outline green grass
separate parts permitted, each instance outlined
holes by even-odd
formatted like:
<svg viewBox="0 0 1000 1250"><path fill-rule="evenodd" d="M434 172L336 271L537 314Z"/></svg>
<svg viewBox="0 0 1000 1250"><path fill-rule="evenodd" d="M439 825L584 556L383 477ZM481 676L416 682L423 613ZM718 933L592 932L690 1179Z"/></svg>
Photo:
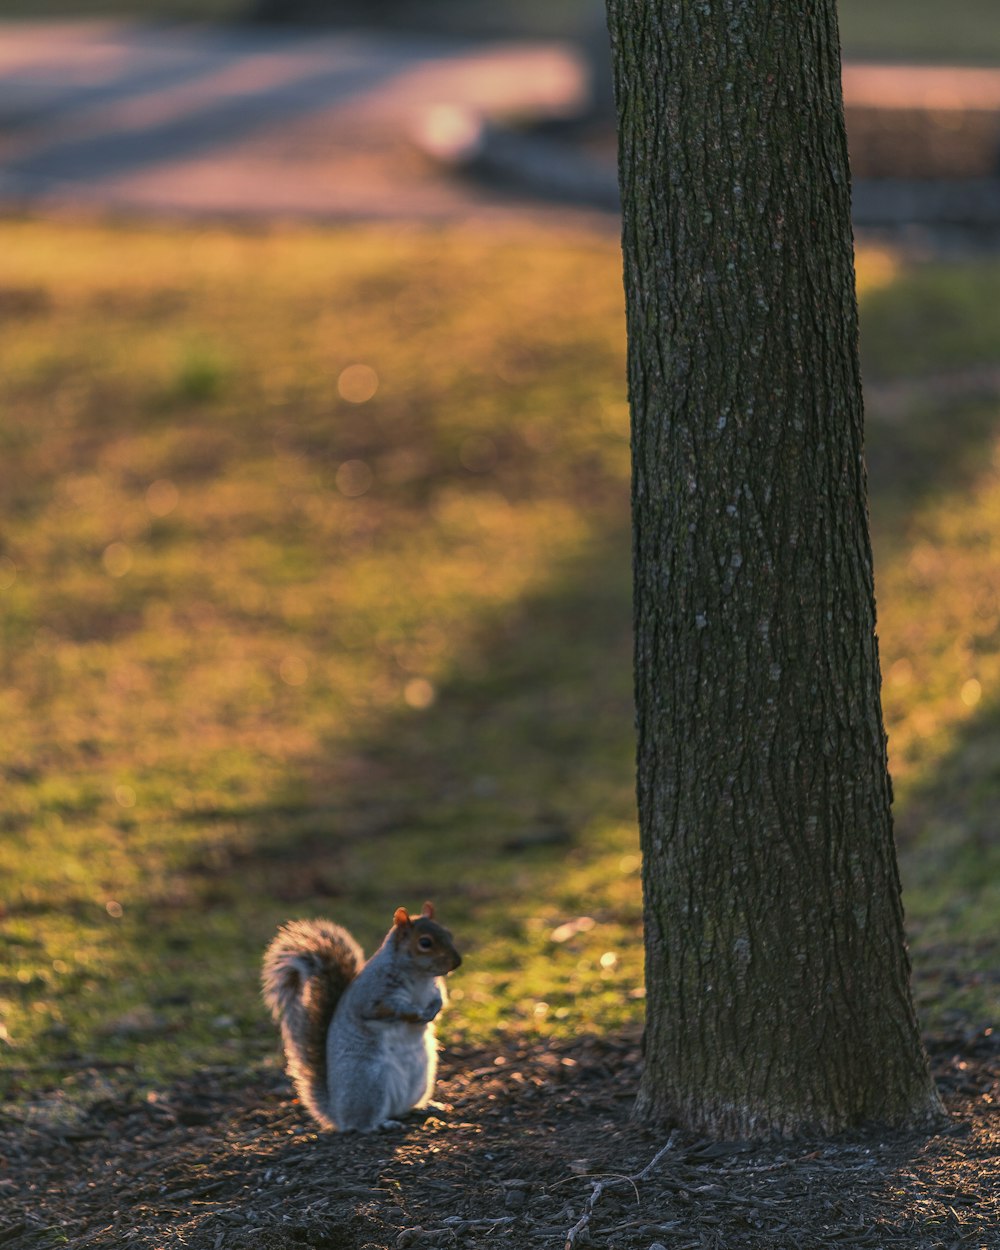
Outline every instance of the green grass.
<svg viewBox="0 0 1000 1250"><path fill-rule="evenodd" d="M6 225L1 440L4 446L0 729L7 748L0 877L18 884L5 906L4 943L12 965L0 988L15 1054L55 1061L76 1053L141 1062L146 1074L181 1066L185 1054L220 1057L271 1050L254 991L259 949L276 923L294 912L331 909L372 945L398 905L431 896L474 952L461 1021L482 1033L500 1014L493 982L509 979L511 941L547 969L548 933L581 905L597 911L603 928L562 948L574 958L558 978L528 973L507 1020L540 1019L538 983L549 986L552 1017L566 1019L585 961L634 939L638 901L629 771L628 605L619 492L626 470L617 259L607 244L406 231L255 235L64 228L27 223ZM631 950L623 995L609 972L586 987L596 1019L619 1022L633 1010L639 955ZM616 887L586 901L595 845L609 845L624 864ZM552 638L572 633L582 613L597 631L564 644L553 669ZM596 642L606 653L599 680L590 680Z"/></svg>
<svg viewBox="0 0 1000 1250"><path fill-rule="evenodd" d="M24 223L2 224L0 475L0 734L2 738L0 985L9 1090L24 1097L43 1086L94 1088L93 1063L126 1065L129 1080L148 1084L203 1063L258 1063L275 1050L255 989L260 951L279 921L294 915L332 914L373 946L398 906L433 897L467 954L444 1033L486 1039L496 1027L563 1033L637 1026L641 1019L641 908L632 793L626 441L619 255L607 238L406 228L258 233ZM1000 587L993 535L1000 529L997 408L968 400L871 422L882 646L903 862L922 1004L929 1024L997 1017L998 864ZM919 291L926 362L946 367L955 326L935 315L935 296L981 331L963 346L963 365L991 359L997 264L904 270L887 254L860 257L868 376L894 378L915 368L911 345L885 328L910 316ZM980 970L956 989L949 969Z"/></svg>
<svg viewBox="0 0 1000 1250"><path fill-rule="evenodd" d="M991 65L1000 64L1000 15L993 0L961 0L948 6L928 0L881 0L876 4L863 0L839 0L841 38L846 56L859 58L940 63L950 62Z"/></svg>
<svg viewBox="0 0 1000 1250"><path fill-rule="evenodd" d="M916 974L916 996L925 1020L934 1027L996 1021L1000 1010L998 923L1000 919L1000 777L995 762L1000 756L1000 568L995 538L1000 529L1000 403L983 397L975 376L996 366L1000 316L992 296L1000 266L995 262L918 265L871 290L862 302L862 343L867 377L874 383L908 383L888 410L880 414L875 385L867 429L883 678L883 700L896 793L896 824ZM924 378L937 377L937 387L920 385ZM952 387L939 384L952 375Z"/></svg>
<svg viewBox="0 0 1000 1250"><path fill-rule="evenodd" d="M873 291L867 303L864 348L869 367L882 379L900 378L953 369L996 364L1000 339L1000 309L990 296L996 276L996 266L926 264L907 276L905 300L901 299L897 288L892 285Z"/></svg>

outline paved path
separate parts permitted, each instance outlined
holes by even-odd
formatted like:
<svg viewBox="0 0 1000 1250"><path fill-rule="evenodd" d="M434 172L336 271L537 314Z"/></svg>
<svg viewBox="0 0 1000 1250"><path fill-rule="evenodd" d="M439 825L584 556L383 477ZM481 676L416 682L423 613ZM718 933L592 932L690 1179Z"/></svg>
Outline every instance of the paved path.
<svg viewBox="0 0 1000 1250"><path fill-rule="evenodd" d="M843 82L845 102L848 106L888 109L922 109L947 111L976 110L1000 112L1000 69L966 67L863 64L844 65Z"/></svg>
<svg viewBox="0 0 1000 1250"><path fill-rule="evenodd" d="M543 195L614 210L616 183L611 156L597 161L551 144L532 144L496 127L478 170L486 180L457 177L412 141L419 132L425 151L462 143L469 120L572 115L587 98L587 73L581 56L566 43L488 43L359 31L310 33L111 22L0 23L0 208L83 208L165 214L250 215L306 219L365 218L441 219L545 213ZM1000 71L848 65L844 73L845 98L849 107L1000 110ZM865 207L865 196L912 197L908 187L857 188L856 206L874 220L906 218L907 204ZM994 189L987 202L973 204L975 219L997 219ZM973 185L962 202L982 196L982 188Z"/></svg>
<svg viewBox="0 0 1000 1250"><path fill-rule="evenodd" d="M586 73L579 57L561 44L473 44L450 40L356 33L287 34L243 29L166 27L107 22L0 24L0 204L186 213L259 214L310 218L439 218L504 212L494 196L450 176L410 141L414 131L446 143L469 111L485 117L571 114L586 96Z"/></svg>

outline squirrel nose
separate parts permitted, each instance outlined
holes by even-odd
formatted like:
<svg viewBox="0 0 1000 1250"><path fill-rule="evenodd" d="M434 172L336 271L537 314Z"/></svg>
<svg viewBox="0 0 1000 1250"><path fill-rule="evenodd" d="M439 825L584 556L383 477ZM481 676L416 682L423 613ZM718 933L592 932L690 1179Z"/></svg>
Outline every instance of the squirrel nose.
<svg viewBox="0 0 1000 1250"><path fill-rule="evenodd" d="M456 952L454 954L454 961L452 965L452 970L457 969L461 965L462 961L462 957Z"/></svg>

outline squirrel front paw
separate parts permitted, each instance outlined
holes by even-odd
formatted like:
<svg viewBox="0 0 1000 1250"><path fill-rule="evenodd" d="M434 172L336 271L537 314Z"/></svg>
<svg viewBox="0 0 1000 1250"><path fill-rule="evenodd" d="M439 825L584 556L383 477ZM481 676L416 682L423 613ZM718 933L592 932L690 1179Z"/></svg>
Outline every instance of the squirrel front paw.
<svg viewBox="0 0 1000 1250"><path fill-rule="evenodd" d="M437 997L424 1007L416 1005L401 1007L386 1001L378 1003L364 1014L362 1018L378 1022L393 1021L424 1025L434 1020L444 1006L441 997Z"/></svg>
<svg viewBox="0 0 1000 1250"><path fill-rule="evenodd" d="M432 1022L440 1012L443 1006L443 1002L440 998L436 998L424 1008L420 1014L423 1022L428 1023Z"/></svg>

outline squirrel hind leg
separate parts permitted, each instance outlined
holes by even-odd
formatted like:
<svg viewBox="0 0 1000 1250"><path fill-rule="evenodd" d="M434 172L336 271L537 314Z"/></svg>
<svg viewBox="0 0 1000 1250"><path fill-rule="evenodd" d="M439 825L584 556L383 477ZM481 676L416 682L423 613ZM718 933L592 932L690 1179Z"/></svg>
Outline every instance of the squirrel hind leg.
<svg viewBox="0 0 1000 1250"><path fill-rule="evenodd" d="M346 1109L338 1108L335 1119L337 1129L342 1132L354 1132L367 1133L376 1131L385 1127L391 1127L401 1124L389 1117L387 1106L374 1110L370 1107L349 1107Z"/></svg>
<svg viewBox="0 0 1000 1250"><path fill-rule="evenodd" d="M337 1128L342 1132L373 1132L392 1122L392 1110L390 1098L385 1090L374 1087L363 1088L360 1082L350 1088L340 1090L331 1099L331 1112Z"/></svg>

